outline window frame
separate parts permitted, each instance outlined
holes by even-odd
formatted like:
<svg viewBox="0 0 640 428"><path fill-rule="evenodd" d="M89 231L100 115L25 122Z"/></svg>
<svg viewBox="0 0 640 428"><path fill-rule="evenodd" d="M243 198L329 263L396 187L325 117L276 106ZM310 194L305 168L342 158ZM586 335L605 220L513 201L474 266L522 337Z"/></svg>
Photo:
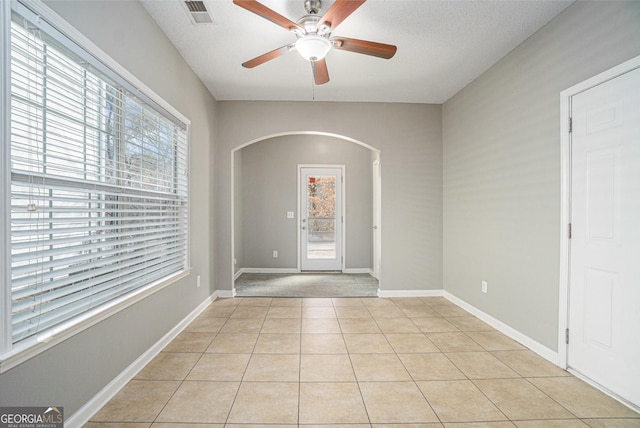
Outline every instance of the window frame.
<svg viewBox="0 0 640 428"><path fill-rule="evenodd" d="M94 67L108 75L116 75L124 87L176 124L185 125L186 139L187 230L186 235L186 263L184 269L135 290L72 318L38 335L32 340L12 344L11 250L11 216L0 215L0 266L2 289L0 293L0 307L2 315L0 319L0 374L12 368L120 311L144 299L148 296L190 275L190 225L191 213L190 158L189 153L191 124L189 119L168 103L43 3L39 0L11 0L0 2L0 72L0 141L7 142L0 145L0 212L5 213L11 206L11 20L13 10L28 18L36 17L38 25L42 25L49 34L53 32L60 43L82 57L89 59Z"/></svg>

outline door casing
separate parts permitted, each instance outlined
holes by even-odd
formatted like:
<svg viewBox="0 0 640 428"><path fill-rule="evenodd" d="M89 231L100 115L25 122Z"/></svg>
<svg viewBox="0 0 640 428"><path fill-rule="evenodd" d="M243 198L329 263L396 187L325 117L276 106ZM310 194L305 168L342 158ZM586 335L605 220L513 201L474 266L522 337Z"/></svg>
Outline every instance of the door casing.
<svg viewBox="0 0 640 428"><path fill-rule="evenodd" d="M567 338L569 323L569 289L571 256L570 251L569 225L571 220L571 167L572 169L570 122L571 118L571 101L573 96L640 67L640 55L606 71L573 86L561 92L560 96L561 108L560 122L561 162L561 194L560 227L559 306L558 339L558 366L564 369L568 369L568 349ZM584 380L601 389L601 387L589 379L574 373ZM604 391L611 394L615 396L615 391Z"/></svg>
<svg viewBox="0 0 640 428"><path fill-rule="evenodd" d="M346 216L346 184L345 165L319 164L298 164L297 169L297 205L298 209L297 216L298 220L302 218L301 203L301 194L302 190L301 186L302 170L304 168L331 168L340 169L342 174L341 187L341 205L342 225L340 235L340 252L341 256L340 271L344 272L345 268L346 255L346 229L347 225ZM301 225L298 223L297 232L297 268L298 272L302 272L302 260L301 229Z"/></svg>

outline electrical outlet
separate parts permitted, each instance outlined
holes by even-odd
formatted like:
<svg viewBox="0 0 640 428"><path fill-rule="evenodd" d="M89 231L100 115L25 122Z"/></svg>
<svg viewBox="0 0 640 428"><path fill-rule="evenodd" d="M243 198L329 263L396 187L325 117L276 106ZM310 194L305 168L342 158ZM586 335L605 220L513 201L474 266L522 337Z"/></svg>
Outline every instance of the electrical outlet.
<svg viewBox="0 0 640 428"><path fill-rule="evenodd" d="M278 252L277 250L273 250L273 258L278 258Z"/></svg>
<svg viewBox="0 0 640 428"><path fill-rule="evenodd" d="M288 211L287 214L287 218L289 219L293 219L294 217L294 212L292 211Z"/></svg>
<svg viewBox="0 0 640 428"><path fill-rule="evenodd" d="M196 281L197 288L198 287L202 286L201 285L201 279L200 275L198 275Z"/></svg>
<svg viewBox="0 0 640 428"><path fill-rule="evenodd" d="M481 286L481 290L483 293L487 293L488 291L488 285L487 281L482 281Z"/></svg>

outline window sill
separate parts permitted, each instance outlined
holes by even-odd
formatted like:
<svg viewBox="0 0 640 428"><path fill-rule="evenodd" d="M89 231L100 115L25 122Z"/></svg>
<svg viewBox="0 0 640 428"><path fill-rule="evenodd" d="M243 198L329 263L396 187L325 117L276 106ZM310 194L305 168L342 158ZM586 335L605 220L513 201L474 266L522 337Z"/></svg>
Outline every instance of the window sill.
<svg viewBox="0 0 640 428"><path fill-rule="evenodd" d="M0 356L0 374L4 373L28 360L57 345L69 338L83 331L142 300L160 290L190 275L190 268L164 279L150 284L131 293L85 313L67 322L43 332L21 344L16 345L13 350Z"/></svg>

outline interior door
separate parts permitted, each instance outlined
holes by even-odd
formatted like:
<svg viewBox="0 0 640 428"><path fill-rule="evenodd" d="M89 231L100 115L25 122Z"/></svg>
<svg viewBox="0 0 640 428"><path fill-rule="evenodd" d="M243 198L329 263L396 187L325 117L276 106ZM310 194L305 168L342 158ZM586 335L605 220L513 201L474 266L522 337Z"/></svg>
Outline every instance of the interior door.
<svg viewBox="0 0 640 428"><path fill-rule="evenodd" d="M570 242L569 322L568 366L637 406L640 406L640 142L640 70L636 69L578 94L571 98L572 123L571 148L571 212L572 234Z"/></svg>
<svg viewBox="0 0 640 428"><path fill-rule="evenodd" d="M342 203L343 171L342 167L301 167L300 171L301 207L300 205L301 271L341 271L343 256L343 222Z"/></svg>

